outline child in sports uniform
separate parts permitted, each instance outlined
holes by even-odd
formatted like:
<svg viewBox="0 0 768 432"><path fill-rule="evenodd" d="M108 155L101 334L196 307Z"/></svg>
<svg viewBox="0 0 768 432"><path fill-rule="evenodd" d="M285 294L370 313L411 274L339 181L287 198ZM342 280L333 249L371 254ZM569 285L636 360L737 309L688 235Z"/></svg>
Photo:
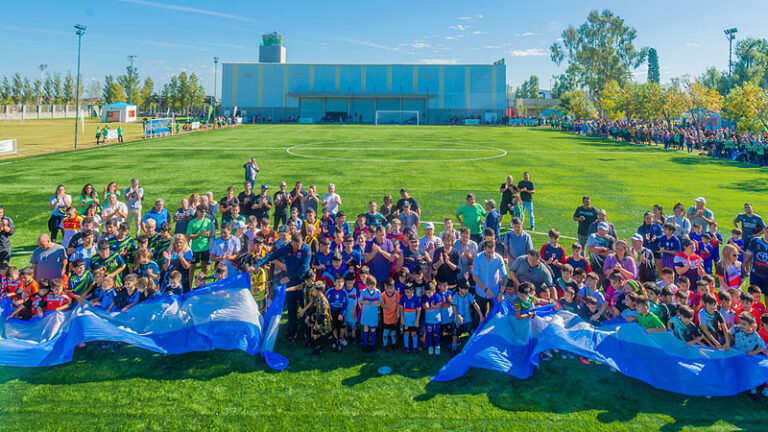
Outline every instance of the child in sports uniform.
<svg viewBox="0 0 768 432"><path fill-rule="evenodd" d="M349 271L344 277L344 289L347 299L347 303L344 312L344 327L341 332L340 343L341 341L342 346L347 346L347 337L350 336L352 341L356 341L356 333L358 322L357 308L359 291L355 285L355 274Z"/></svg>
<svg viewBox="0 0 768 432"><path fill-rule="evenodd" d="M49 281L44 279L40 281L38 292L22 301L8 318L9 319L15 318L23 320L28 320L36 316L42 317L46 309L45 298L49 292Z"/></svg>
<svg viewBox="0 0 768 432"><path fill-rule="evenodd" d="M379 323L379 306L382 302L382 298L380 290L376 288L376 279L370 275L366 280L366 289L361 291L358 301L360 308L360 323L362 327L362 342L364 351L372 351L375 346L376 340L376 329Z"/></svg>
<svg viewBox="0 0 768 432"><path fill-rule="evenodd" d="M383 334L382 345L385 349L390 345L392 352L396 349L399 319L399 315L400 293L395 290L395 281L391 278L386 278L384 281L385 292L381 294L382 302Z"/></svg>
<svg viewBox="0 0 768 432"><path fill-rule="evenodd" d="M104 276L99 286L94 291L93 297L91 298L89 302L91 306L97 307L109 311L113 306L115 294L114 287L115 282L114 278L108 276Z"/></svg>
<svg viewBox="0 0 768 432"><path fill-rule="evenodd" d="M428 348L428 354L440 355L440 336L441 332L440 328L441 320L440 310L442 306L442 298L439 293L435 293L435 285L432 283L428 283L425 288L425 292L422 298L422 308L424 309L426 333L425 344Z"/></svg>
<svg viewBox="0 0 768 432"><path fill-rule="evenodd" d="M400 302L400 321L403 328L404 353L408 354L410 348L414 354L418 352L417 334L421 311L421 306L419 298L414 295L414 288L413 284L409 283L404 286L404 294Z"/></svg>
<svg viewBox="0 0 768 432"><path fill-rule="evenodd" d="M453 335L454 320L452 303L453 301L453 293L448 288L448 281L442 280L437 283L438 292L442 298L442 302L440 311L441 319L441 346L444 341L442 335L451 336Z"/></svg>
<svg viewBox="0 0 768 432"><path fill-rule="evenodd" d="M329 304L330 310L333 338L332 347L340 352L342 345L341 341L342 337L342 330L344 326L344 313L347 307L348 300L344 287L344 276L340 274L336 274L334 278L334 288L326 292L326 297Z"/></svg>
<svg viewBox="0 0 768 432"><path fill-rule="evenodd" d="M472 317L470 308L474 308L482 323L484 319L480 309L469 290L469 285L467 281L463 279L458 282L458 292L452 297L452 304L454 319L454 330L453 339L451 347L453 353L457 353L461 335L465 333L471 333Z"/></svg>

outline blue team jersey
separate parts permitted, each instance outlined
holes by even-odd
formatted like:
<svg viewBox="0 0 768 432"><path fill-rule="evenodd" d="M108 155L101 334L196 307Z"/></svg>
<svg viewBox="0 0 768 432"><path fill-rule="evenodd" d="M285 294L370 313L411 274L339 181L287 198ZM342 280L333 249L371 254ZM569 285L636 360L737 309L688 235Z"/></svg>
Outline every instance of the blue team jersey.
<svg viewBox="0 0 768 432"><path fill-rule="evenodd" d="M326 292L326 297L329 303L330 309L334 311L339 311L346 310L347 304L347 295L344 288L338 289L334 288Z"/></svg>
<svg viewBox="0 0 768 432"><path fill-rule="evenodd" d="M380 304L382 301L380 289L374 288L373 292L367 289L360 292L359 301L360 303L364 301L371 303L372 302L377 302L377 304L368 304L364 305L360 304L361 309L360 322L363 326L374 327L378 326L379 320L379 313L378 313Z"/></svg>
<svg viewBox="0 0 768 432"><path fill-rule="evenodd" d="M343 262L338 269L332 266L327 266L322 276L328 278L332 283L335 279L335 276L338 275L344 276L347 272L347 266Z"/></svg>
<svg viewBox="0 0 768 432"><path fill-rule="evenodd" d="M116 293L113 289L105 290L100 288L97 290L101 291L97 294L97 297L100 301L100 307L105 310L110 310L113 306Z"/></svg>
<svg viewBox="0 0 768 432"><path fill-rule="evenodd" d="M128 295L127 300L127 304L131 304L138 303L141 301L141 294L138 290L134 290L133 294Z"/></svg>
<svg viewBox="0 0 768 432"><path fill-rule="evenodd" d="M458 318L459 315L463 318L463 323L471 323L471 307L475 302L474 298L471 293L468 292L464 297L458 294L453 295L452 300L452 305L456 307L456 311L458 316L454 316L455 322L459 325Z"/></svg>
<svg viewBox="0 0 768 432"><path fill-rule="evenodd" d="M151 261L146 264L140 264L136 271L137 277L145 277L149 278L149 270L151 270L152 274L158 277L160 276L160 270L158 265L155 261Z"/></svg>
<svg viewBox="0 0 768 432"><path fill-rule="evenodd" d="M342 258L342 262L350 268L355 267L362 265L363 258L361 253L359 249L353 248L352 253L347 253L342 250L341 252Z"/></svg>
<svg viewBox="0 0 768 432"><path fill-rule="evenodd" d="M95 245L89 248L85 248L82 246L77 247L76 249L69 258L69 262L73 262L78 259L82 259L84 261L86 269L90 268L90 264L92 259L97 253L97 248Z"/></svg>
<svg viewBox="0 0 768 432"><path fill-rule="evenodd" d="M333 252L330 250L328 254L324 254L319 251L314 255L312 262L312 266L315 267L319 265L324 265L326 270L332 266L332 260Z"/></svg>
<svg viewBox="0 0 768 432"><path fill-rule="evenodd" d="M444 292L446 293L441 293L442 301L440 312L440 317L441 323L445 324L450 323L454 321L452 302L453 294L449 291Z"/></svg>
<svg viewBox="0 0 768 432"><path fill-rule="evenodd" d="M84 294L87 289L93 284L93 279L92 274L89 270L85 270L82 275L78 276L77 274L73 273L70 275L68 283L68 289L76 295L80 295Z"/></svg>
<svg viewBox="0 0 768 432"><path fill-rule="evenodd" d="M350 324L354 324L358 322L356 311L358 295L358 290L354 285L351 290L347 290L345 286L344 290L347 300L347 305L344 312L344 319L346 323Z"/></svg>
<svg viewBox="0 0 768 432"><path fill-rule="evenodd" d="M417 325L416 321L417 313L421 308L420 301L415 295L409 298L405 296L402 297L400 303L403 311L403 315L404 325L407 327L414 327Z"/></svg>
<svg viewBox="0 0 768 432"><path fill-rule="evenodd" d="M437 324L441 323L441 319L442 297L439 293L435 293L431 296L424 295L422 298L422 306L425 312L425 324Z"/></svg>

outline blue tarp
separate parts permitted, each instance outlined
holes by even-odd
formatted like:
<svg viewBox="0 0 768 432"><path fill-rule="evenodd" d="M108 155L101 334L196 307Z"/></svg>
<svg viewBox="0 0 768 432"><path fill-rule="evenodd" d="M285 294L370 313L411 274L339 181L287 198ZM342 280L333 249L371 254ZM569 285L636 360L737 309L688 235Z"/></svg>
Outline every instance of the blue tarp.
<svg viewBox="0 0 768 432"><path fill-rule="evenodd" d="M461 377L472 367L494 370L522 379L529 378L538 364L539 354L547 350L558 349L609 365L623 374L643 381L659 389L695 396L731 396L751 389L768 382L768 358L762 355L750 356L736 350L723 351L689 346L679 340L670 332L648 334L636 323L613 323L598 327L591 326L572 313L547 309L538 310L534 320L516 320L511 305L503 302L496 306L489 319L472 336L462 352L448 362L432 380L449 381Z"/></svg>
<svg viewBox="0 0 768 432"><path fill-rule="evenodd" d="M26 367L51 366L71 361L75 346L83 342L100 341L121 342L154 352L171 354L218 349L239 349L252 355L261 354L272 369L283 370L288 366L287 360L272 351L284 300L284 286L277 288L273 301L266 313L262 317L250 292L250 279L248 274L239 274L179 296L157 297L135 305L126 312L107 312L99 308L79 305L67 312L49 312L45 316L28 321L4 320L0 328L0 365Z"/></svg>

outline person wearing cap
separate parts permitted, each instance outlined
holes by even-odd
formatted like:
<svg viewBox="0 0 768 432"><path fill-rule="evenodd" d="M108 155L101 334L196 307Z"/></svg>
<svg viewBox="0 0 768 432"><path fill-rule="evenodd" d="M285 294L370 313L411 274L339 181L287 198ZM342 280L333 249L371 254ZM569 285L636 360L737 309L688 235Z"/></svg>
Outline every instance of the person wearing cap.
<svg viewBox="0 0 768 432"><path fill-rule="evenodd" d="M715 219L714 213L709 209L705 207L706 203L706 199L703 197L699 197L695 199L695 204L688 209L685 216L690 220L692 227L696 222L700 223L702 227L708 227L710 223L714 221Z"/></svg>
<svg viewBox="0 0 768 432"><path fill-rule="evenodd" d="M582 205L576 209L573 216L573 220L578 222L577 235L578 241L582 248L586 246L589 233L589 228L591 224L598 220L598 212L591 204L591 197L585 195L582 199Z"/></svg>
<svg viewBox="0 0 768 432"><path fill-rule="evenodd" d="M163 224L170 224L170 216L168 212L164 207L164 199L157 199L153 207L148 211L145 214L141 221L141 228L143 232L147 233L147 228L146 224L149 219L154 219L156 228L162 227Z"/></svg>
<svg viewBox="0 0 768 432"><path fill-rule="evenodd" d="M496 238L501 238L500 231L500 226L501 216L499 212L496 208L496 204L495 200L491 199L487 199L485 202L485 208L486 212L485 219L483 225L483 230L490 229L494 231Z"/></svg>
<svg viewBox="0 0 768 432"><path fill-rule="evenodd" d="M607 256L614 250L614 246L616 239L608 234L608 231L610 227L607 222L600 222L597 226L597 233L591 234L587 242L587 250L589 254L591 266L594 272L600 275L603 275L603 265Z"/></svg>
<svg viewBox="0 0 768 432"><path fill-rule="evenodd" d="M766 228L766 225L761 216L754 213L752 203L744 203L744 213L740 213L733 221L734 227L739 229L739 223L741 223L741 229L745 246L749 244L754 237L759 237Z"/></svg>
<svg viewBox="0 0 768 432"><path fill-rule="evenodd" d="M500 206L500 212L502 220L499 222L503 224L503 219L504 215L508 213L510 215L510 219L514 217L513 212L513 197L518 191L517 187L514 183L514 179L512 175L507 175L506 182L501 184L499 191L502 195Z"/></svg>
<svg viewBox="0 0 768 432"><path fill-rule="evenodd" d="M139 180L135 177L131 179L131 184L125 191L123 195L125 199L128 212L127 215L126 222L130 226L134 219L136 224L135 229L135 235L138 236L140 232L140 224L141 218L142 202L144 195L144 189L139 186Z"/></svg>
<svg viewBox="0 0 768 432"><path fill-rule="evenodd" d="M609 226L608 230L608 234L614 238L619 238L616 234L614 224L607 220L607 213L605 209L598 209L597 212L597 220L590 224L588 231L588 237L597 232L597 227L599 223L605 223Z"/></svg>
<svg viewBox="0 0 768 432"><path fill-rule="evenodd" d="M630 240L632 245L628 253L634 258L637 270L637 279L641 282L655 282L661 273L657 272L656 263L652 252L643 246L643 240L642 236L638 234L634 234ZM671 255L669 268L674 268L674 255ZM672 236L673 239L677 240L677 238Z"/></svg>
<svg viewBox="0 0 768 432"><path fill-rule="evenodd" d="M402 204L402 208L397 216L401 223L403 231L410 228L418 229L420 222L420 217L416 212L412 210L410 201L404 201Z"/></svg>
<svg viewBox="0 0 768 432"><path fill-rule="evenodd" d="M434 234L435 232L434 224L431 222L427 222L424 227L425 234L419 241L419 247L425 251L426 251L430 258L434 258L434 253L436 249L443 246L442 240Z"/></svg>
<svg viewBox="0 0 768 432"><path fill-rule="evenodd" d="M253 200L252 210L254 217L255 215L259 221L265 218L269 219L269 213L273 203L272 199L268 194L269 188L267 184L262 184L260 194L256 196Z"/></svg>
<svg viewBox="0 0 768 432"><path fill-rule="evenodd" d="M323 196L322 201L322 205L324 209L328 209L331 215L334 216L338 212L339 208L342 204L341 198L336 192L336 187L334 183L330 183L327 188L328 192Z"/></svg>
<svg viewBox="0 0 768 432"><path fill-rule="evenodd" d="M421 209L416 199L410 196L407 188L400 188L400 194L401 198L397 202L395 207L397 212L400 213L404 211L405 203L409 203L411 210L419 216L420 219L421 215Z"/></svg>
<svg viewBox="0 0 768 432"><path fill-rule="evenodd" d="M476 202L475 194L471 193L466 196L467 202L457 209L455 216L457 220L462 227L466 227L470 229L472 240L478 243L482 241L482 231L481 227L484 216L486 212L484 208Z"/></svg>

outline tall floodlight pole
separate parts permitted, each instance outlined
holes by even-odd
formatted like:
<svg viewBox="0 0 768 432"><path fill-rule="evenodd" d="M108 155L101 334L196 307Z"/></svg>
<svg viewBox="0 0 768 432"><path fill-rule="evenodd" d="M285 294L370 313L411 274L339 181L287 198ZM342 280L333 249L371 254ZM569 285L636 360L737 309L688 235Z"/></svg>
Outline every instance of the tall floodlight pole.
<svg viewBox="0 0 768 432"><path fill-rule="evenodd" d="M135 55L128 55L127 57L129 61L130 65L131 74L135 73L134 72L134 62L137 56ZM130 91L128 95L128 104L132 103L132 94L134 93L135 89L131 87ZM132 79L132 76L129 78ZM132 87L132 82L131 85Z"/></svg>
<svg viewBox="0 0 768 432"><path fill-rule="evenodd" d="M217 100L217 65L219 60L218 56L213 58L214 66L214 89L213 106L214 116L216 116Z"/></svg>
<svg viewBox="0 0 768 432"><path fill-rule="evenodd" d="M77 150L77 139L78 135L77 124L78 119L80 110L79 101L79 95L81 78L80 73L81 46L81 39L87 27L83 25L78 24L73 27L76 29L76 34L78 37L78 52L77 69L76 92L76 109L75 132L75 138L74 149Z"/></svg>
<svg viewBox="0 0 768 432"><path fill-rule="evenodd" d="M40 91L38 103L39 104L43 103L42 102L43 88L43 84L44 70L48 67L47 64L41 64L38 66L40 70Z"/></svg>
<svg viewBox="0 0 768 432"><path fill-rule="evenodd" d="M729 42L729 60L728 64L729 66L728 89L730 91L732 84L732 70L733 66L732 59L732 46L735 39L735 35L738 31L737 28L732 28L724 30L726 37Z"/></svg>

